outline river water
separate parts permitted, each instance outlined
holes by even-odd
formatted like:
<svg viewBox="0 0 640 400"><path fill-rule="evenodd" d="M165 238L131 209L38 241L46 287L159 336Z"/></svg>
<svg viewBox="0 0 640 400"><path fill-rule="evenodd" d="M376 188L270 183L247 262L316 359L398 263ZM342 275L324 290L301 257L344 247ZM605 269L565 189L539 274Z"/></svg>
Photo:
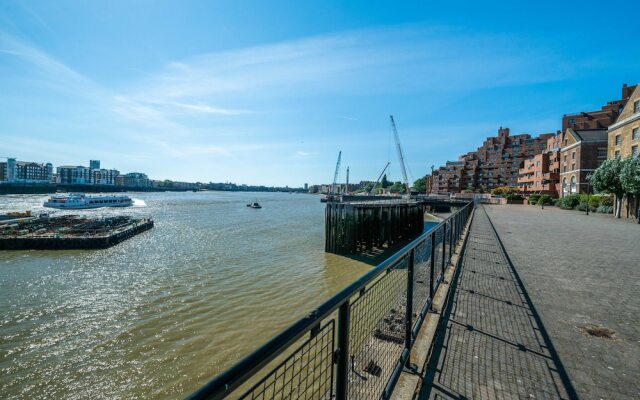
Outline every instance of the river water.
<svg viewBox="0 0 640 400"><path fill-rule="evenodd" d="M131 193L137 205L124 209L81 210L81 214L151 216L155 219L155 228L109 249L93 251L28 251L0 252L0 398L32 399L43 398L87 399L92 398L170 398L183 397L370 269L369 265L346 258L324 253L324 207L317 196L302 194L207 192L167 193ZM0 196L0 212L26 210L43 211L44 195ZM258 210L247 208L244 204L258 200L264 208Z"/></svg>

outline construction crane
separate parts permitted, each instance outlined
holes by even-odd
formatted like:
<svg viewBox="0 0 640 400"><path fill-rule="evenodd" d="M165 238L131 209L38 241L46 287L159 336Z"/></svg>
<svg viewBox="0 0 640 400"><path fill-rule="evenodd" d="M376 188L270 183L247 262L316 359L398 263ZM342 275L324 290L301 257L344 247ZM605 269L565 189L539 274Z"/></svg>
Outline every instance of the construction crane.
<svg viewBox="0 0 640 400"><path fill-rule="evenodd" d="M389 167L390 163L391 162L387 162L387 163L380 174L371 190L371 192L375 193L374 191L381 179L386 170Z"/></svg>
<svg viewBox="0 0 640 400"><path fill-rule="evenodd" d="M404 158L400 142L399 137L394 119L391 114L390 118L397 150L400 165L405 186L406 194L409 195L411 194L405 164Z"/></svg>
<svg viewBox="0 0 640 400"><path fill-rule="evenodd" d="M334 194L335 187L336 185L339 172L339 170L341 162L341 151L339 151L339 153L336 165L333 181L332 186L331 184L330 194Z"/></svg>

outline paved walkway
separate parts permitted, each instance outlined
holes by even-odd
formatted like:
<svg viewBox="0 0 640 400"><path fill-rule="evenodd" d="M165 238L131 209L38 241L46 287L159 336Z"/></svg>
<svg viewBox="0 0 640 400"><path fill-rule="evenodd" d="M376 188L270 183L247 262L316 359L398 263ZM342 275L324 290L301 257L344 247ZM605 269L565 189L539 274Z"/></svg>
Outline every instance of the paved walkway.
<svg viewBox="0 0 640 400"><path fill-rule="evenodd" d="M594 214L586 216L584 212L562 210L558 208L510 205L485 207L541 319L578 394L581 399L640 399L640 226L628 220L617 220L608 215ZM611 333L611 337L592 336L599 331Z"/></svg>
<svg viewBox="0 0 640 400"><path fill-rule="evenodd" d="M479 206L475 214L461 266L454 280L449 301L443 315L443 328L438 332L419 399L572 399L576 397L570 382L551 344L515 271L504 253L484 208Z"/></svg>

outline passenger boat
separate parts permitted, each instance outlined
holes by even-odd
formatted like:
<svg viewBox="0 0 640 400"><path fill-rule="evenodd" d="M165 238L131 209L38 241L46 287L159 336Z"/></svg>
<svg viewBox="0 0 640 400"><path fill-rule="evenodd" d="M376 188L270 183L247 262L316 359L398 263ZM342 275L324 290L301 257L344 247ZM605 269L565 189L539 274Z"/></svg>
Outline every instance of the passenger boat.
<svg viewBox="0 0 640 400"><path fill-rule="evenodd" d="M87 195L83 193L73 193L66 195L52 195L43 205L45 207L61 209L87 209L105 207L125 207L130 206L134 203L131 198L125 195L113 195L101 196Z"/></svg>
<svg viewBox="0 0 640 400"><path fill-rule="evenodd" d="M258 202L254 202L246 205L248 206L246 207L255 208L253 209L258 209L262 208L260 204Z"/></svg>

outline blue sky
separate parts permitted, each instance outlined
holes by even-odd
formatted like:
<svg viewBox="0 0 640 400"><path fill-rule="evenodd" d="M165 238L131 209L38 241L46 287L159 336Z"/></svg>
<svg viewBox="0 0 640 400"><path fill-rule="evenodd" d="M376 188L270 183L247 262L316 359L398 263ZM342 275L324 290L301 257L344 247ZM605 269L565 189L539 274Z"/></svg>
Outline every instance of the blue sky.
<svg viewBox="0 0 640 400"><path fill-rule="evenodd" d="M331 182L338 151L343 150L343 168L350 167L351 181L374 180L389 159L391 179L400 180L400 170L390 136L389 114L394 114L412 177L417 180L432 164L439 165L477 147L500 126L509 126L513 133L535 134L559 130L562 114L598 108L607 101L619 98L621 85L640 82L639 1L619 1L606 6L601 2L457 2L301 1L262 2L228 1L5 1L0 2L0 157L88 166L88 159L101 159L103 166L126 172L140 171L158 179L300 186L304 183Z"/></svg>

